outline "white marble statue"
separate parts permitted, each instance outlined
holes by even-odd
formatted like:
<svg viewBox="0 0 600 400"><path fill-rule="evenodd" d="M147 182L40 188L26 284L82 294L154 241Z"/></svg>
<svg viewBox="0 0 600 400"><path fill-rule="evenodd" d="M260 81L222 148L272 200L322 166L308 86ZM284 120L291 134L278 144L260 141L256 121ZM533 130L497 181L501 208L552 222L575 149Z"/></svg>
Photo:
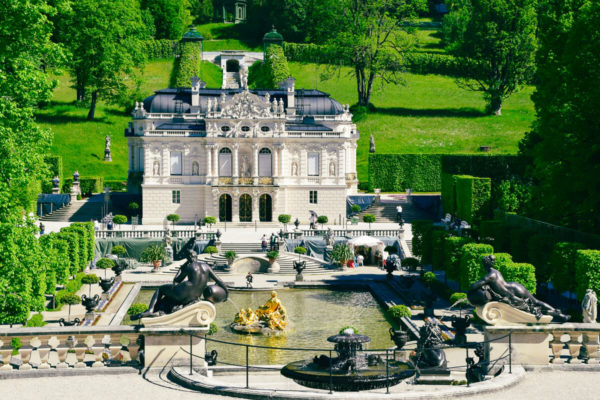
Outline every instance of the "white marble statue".
<svg viewBox="0 0 600 400"><path fill-rule="evenodd" d="M583 323L596 323L597 315L597 297L595 292L591 289L587 289L584 298L582 302L582 307Z"/></svg>
<svg viewBox="0 0 600 400"><path fill-rule="evenodd" d="M158 160L155 160L153 164L153 175L155 176L159 176L160 174L160 164Z"/></svg>

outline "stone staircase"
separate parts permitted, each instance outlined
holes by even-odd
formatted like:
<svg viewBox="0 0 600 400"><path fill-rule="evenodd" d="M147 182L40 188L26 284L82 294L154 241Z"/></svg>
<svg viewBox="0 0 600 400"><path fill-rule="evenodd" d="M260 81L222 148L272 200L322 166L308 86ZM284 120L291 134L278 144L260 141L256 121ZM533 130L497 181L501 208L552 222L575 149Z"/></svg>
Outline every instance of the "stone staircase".
<svg viewBox="0 0 600 400"><path fill-rule="evenodd" d="M225 77L224 88L227 89L236 89L240 88L240 79L239 72L227 72L225 73Z"/></svg>
<svg viewBox="0 0 600 400"><path fill-rule="evenodd" d="M41 221L72 222L87 222L91 220L98 220L102 218L102 202L85 200L80 200L76 201L72 201L70 204L42 217Z"/></svg>
<svg viewBox="0 0 600 400"><path fill-rule="evenodd" d="M365 214L371 214L376 216L376 222L385 223L396 223L396 206L401 205L403 210L402 215L405 222L409 223L414 220L423 219L430 219L433 217L426 211L422 210L415 206L409 201L405 197L403 198L399 196L397 200L389 200L385 201L383 200L378 204L374 204L368 208L359 213L358 217L360 222Z"/></svg>

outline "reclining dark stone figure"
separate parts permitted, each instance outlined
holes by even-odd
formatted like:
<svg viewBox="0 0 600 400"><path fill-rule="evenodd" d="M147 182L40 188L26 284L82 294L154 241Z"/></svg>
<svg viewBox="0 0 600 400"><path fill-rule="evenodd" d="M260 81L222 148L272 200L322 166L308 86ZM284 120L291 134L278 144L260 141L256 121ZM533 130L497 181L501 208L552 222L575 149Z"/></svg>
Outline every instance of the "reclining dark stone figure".
<svg viewBox="0 0 600 400"><path fill-rule="evenodd" d="M484 256L482 262L485 270L487 274L480 280L472 284L467 294L468 301L475 306L483 306L489 302L495 301L507 304L519 310L533 314L538 320L544 315L549 315L559 321L564 322L569 320L570 316L564 314L559 310L554 308L548 304L537 299L521 284L514 282L506 282L500 272L493 268L495 263L495 259L494 255Z"/></svg>
<svg viewBox="0 0 600 400"><path fill-rule="evenodd" d="M135 320L147 317L154 317L174 312L198 300L203 296L205 300L215 303L222 302L228 299L228 291L226 285L214 272L208 264L198 262L196 253L193 250L188 255L188 261L181 266L172 283L163 285L158 288L151 300L147 311L139 314L133 315L130 320ZM214 280L217 285L207 285L210 279Z"/></svg>

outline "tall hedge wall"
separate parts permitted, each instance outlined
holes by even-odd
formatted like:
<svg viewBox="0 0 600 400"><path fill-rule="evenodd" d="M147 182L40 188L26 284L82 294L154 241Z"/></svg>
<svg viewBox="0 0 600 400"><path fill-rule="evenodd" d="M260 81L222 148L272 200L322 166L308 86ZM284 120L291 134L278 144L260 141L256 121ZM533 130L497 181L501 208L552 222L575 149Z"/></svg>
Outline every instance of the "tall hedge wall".
<svg viewBox="0 0 600 400"><path fill-rule="evenodd" d="M477 177L489 177L493 183L498 183L503 180L522 175L525 167L525 162L522 157L513 155L447 154L398 154L370 153L368 170L369 189L380 188L385 191L403 191L410 188L416 191L426 191L437 192L442 191L442 173L453 175L469 175Z"/></svg>
<svg viewBox="0 0 600 400"><path fill-rule="evenodd" d="M585 293L588 288L593 290L597 293L600 293L600 250L577 250L575 262L576 278L577 285L576 290L577 295L580 300L584 297Z"/></svg>
<svg viewBox="0 0 600 400"><path fill-rule="evenodd" d="M472 284L485 275L481 261L482 257L493 253L493 249L491 245L485 244L468 243L462 246L460 265L460 287L462 291L467 291Z"/></svg>
<svg viewBox="0 0 600 400"><path fill-rule="evenodd" d="M177 44L178 42L166 39L152 39L144 42L143 46L143 50L149 60L171 58L175 56L177 52Z"/></svg>
<svg viewBox="0 0 600 400"><path fill-rule="evenodd" d="M494 255L496 260L495 265L496 268L502 275L507 282L516 282L522 284L530 293L535 294L537 286L535 268L532 264L526 263L514 263L510 254L506 253L495 253Z"/></svg>
<svg viewBox="0 0 600 400"><path fill-rule="evenodd" d="M88 197L95 193L102 193L104 189L104 182L103 177L82 177L79 179L80 183L80 190L83 196ZM72 188L73 178L65 180L62 186L62 193L70 193Z"/></svg>
<svg viewBox="0 0 600 400"><path fill-rule="evenodd" d="M430 235L433 228L433 221L429 220L414 220L412 223L412 232L413 236L412 243L412 251L415 256L420 257L423 264L431 264L431 244Z"/></svg>
<svg viewBox="0 0 600 400"><path fill-rule="evenodd" d="M441 190L441 163L442 155L436 154L383 154L371 153L369 156L368 173L370 189L379 188L385 191L403 191L410 188L416 191L432 192Z"/></svg>
<svg viewBox="0 0 600 400"><path fill-rule="evenodd" d="M554 236L546 234L535 234L528 239L527 246L527 261L535 265L536 269L536 275L538 282L546 282L550 281L552 273L550 262L550 258L556 241Z"/></svg>
<svg viewBox="0 0 600 400"><path fill-rule="evenodd" d="M472 224L490 216L491 212L491 180L488 178L483 178L464 175L455 175L456 199L456 210L459 218Z"/></svg>
<svg viewBox="0 0 600 400"><path fill-rule="evenodd" d="M431 233L431 249L432 257L431 255L432 264L434 268L439 270L444 268L445 255L444 248L445 239L451 234L447 230L434 229Z"/></svg>
<svg viewBox="0 0 600 400"><path fill-rule="evenodd" d="M462 252L462 246L473 241L471 238L465 237L457 237L454 236L445 238L444 243L444 263L446 267L446 273L448 278L453 280L459 282L460 272L460 260Z"/></svg>
<svg viewBox="0 0 600 400"><path fill-rule="evenodd" d="M43 159L48 167L50 175L50 179L44 180L42 183L42 191L45 193L52 193L52 184L51 180L54 176L58 176L61 182L63 182L63 164L61 156L47 156Z"/></svg>
<svg viewBox="0 0 600 400"><path fill-rule="evenodd" d="M583 244L570 242L557 242L554 246L550 259L550 266L552 273L552 281L556 290L560 293L567 291L575 292L576 288L576 282L574 278L576 274L575 264L577 251L585 248Z"/></svg>
<svg viewBox="0 0 600 400"><path fill-rule="evenodd" d="M194 76L201 76L200 68L201 64L201 44L196 42L182 42L180 45L180 57L175 58L174 65L170 81L170 87L174 88L183 87L190 87L190 78Z"/></svg>
<svg viewBox="0 0 600 400"><path fill-rule="evenodd" d="M441 175L441 190L443 210L444 213L448 213L452 215L456 212L455 193L455 182L454 175L443 173Z"/></svg>

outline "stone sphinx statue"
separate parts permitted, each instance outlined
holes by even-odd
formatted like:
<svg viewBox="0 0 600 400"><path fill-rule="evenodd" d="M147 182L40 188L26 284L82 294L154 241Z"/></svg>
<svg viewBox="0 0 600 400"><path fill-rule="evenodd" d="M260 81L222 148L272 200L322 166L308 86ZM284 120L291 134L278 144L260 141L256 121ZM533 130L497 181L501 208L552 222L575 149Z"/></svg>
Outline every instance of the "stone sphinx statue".
<svg viewBox="0 0 600 400"><path fill-rule="evenodd" d="M181 266L174 279L172 284L165 284L159 287L154 294L150 302L148 311L131 316L132 320L148 317L156 317L174 312L201 299L201 297L212 303L224 302L228 296L228 291L226 285L214 272L208 264L198 262L195 251L190 251L187 262ZM208 285L210 279L214 280L217 285Z"/></svg>
<svg viewBox="0 0 600 400"><path fill-rule="evenodd" d="M537 299L522 285L516 282L506 282L500 272L494 268L495 258L492 254L483 258L482 262L486 275L480 280L472 284L467 294L468 301L477 307L477 314L488 323L495 324L494 320L506 322L525 323L547 323L554 319L562 322L570 320L570 316L564 314L559 310L554 308L548 304ZM485 308L494 302L496 307L490 315L486 315ZM533 320L527 319L528 315L534 316Z"/></svg>

